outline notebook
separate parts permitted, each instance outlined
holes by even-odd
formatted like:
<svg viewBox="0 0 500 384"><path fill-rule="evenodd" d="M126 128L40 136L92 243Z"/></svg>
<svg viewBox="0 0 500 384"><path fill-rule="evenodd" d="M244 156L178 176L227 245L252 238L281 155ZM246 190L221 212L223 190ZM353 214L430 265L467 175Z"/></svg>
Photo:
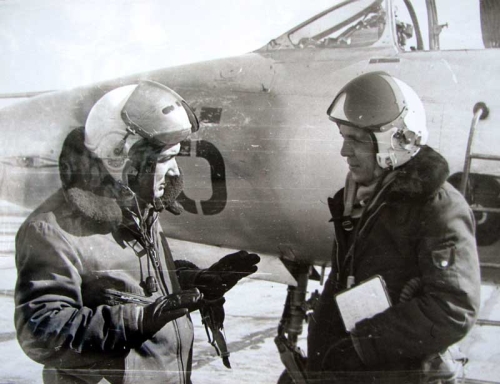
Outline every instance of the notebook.
<svg viewBox="0 0 500 384"><path fill-rule="evenodd" d="M364 319L369 318L388 309L391 305L384 281L381 276L377 275L362 282L354 287L336 294L335 299L344 323L347 332L351 332L355 327L356 323Z"/></svg>

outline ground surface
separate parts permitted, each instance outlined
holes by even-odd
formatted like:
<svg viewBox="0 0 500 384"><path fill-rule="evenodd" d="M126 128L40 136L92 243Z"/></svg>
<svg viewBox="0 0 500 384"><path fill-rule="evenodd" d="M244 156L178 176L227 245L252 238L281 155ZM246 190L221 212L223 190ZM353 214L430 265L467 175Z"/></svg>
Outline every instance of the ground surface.
<svg viewBox="0 0 500 384"><path fill-rule="evenodd" d="M251 279L245 279L227 294L225 330L230 352L231 370L225 368L212 347L208 344L205 330L197 313L192 314L195 330L193 380L195 384L212 384L238 383L245 384L276 383L283 369L280 359L273 341L286 297L286 285ZM0 384L15 383L42 383L41 376L42 367L26 357L16 341L13 320L14 305L12 295L16 277L13 252L14 248L14 235L27 212L10 204L0 202ZM466 372L468 379L500 384L500 327L492 325L491 321L500 321L500 291L498 286L484 284L482 288L482 307L480 317L482 321L461 344L462 349L470 359ZM172 248L188 247L190 243L172 242ZM320 288L317 283L311 282L308 287L309 291ZM305 334L299 343L305 350Z"/></svg>

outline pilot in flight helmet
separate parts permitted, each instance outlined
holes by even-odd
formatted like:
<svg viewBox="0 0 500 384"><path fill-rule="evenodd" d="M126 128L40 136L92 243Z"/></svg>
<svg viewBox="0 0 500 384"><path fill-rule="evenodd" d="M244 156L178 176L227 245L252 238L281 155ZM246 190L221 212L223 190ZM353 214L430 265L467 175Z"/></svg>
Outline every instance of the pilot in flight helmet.
<svg viewBox="0 0 500 384"><path fill-rule="evenodd" d="M336 123L363 129L369 131L376 144L376 157L378 165L384 169L393 169L406 163L419 152L421 146L427 144L428 134L424 106L415 91L402 81L384 72L370 72L357 77L345 85L334 99L327 112L330 119Z"/></svg>
<svg viewBox="0 0 500 384"><path fill-rule="evenodd" d="M105 94L92 108L88 116L85 127L85 147L101 160L104 166L115 181L128 188L128 174L130 166L130 152L133 146L141 140L146 140L149 144L162 148L174 146L198 130L199 126L197 118L187 103L176 93L168 87L153 81L142 81L136 84L119 87Z"/></svg>

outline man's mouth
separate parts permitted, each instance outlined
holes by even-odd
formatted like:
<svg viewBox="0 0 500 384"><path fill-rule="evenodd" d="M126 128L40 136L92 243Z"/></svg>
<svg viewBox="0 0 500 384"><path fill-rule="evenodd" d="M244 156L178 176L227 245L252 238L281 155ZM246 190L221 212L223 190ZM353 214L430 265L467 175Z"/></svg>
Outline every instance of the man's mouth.
<svg viewBox="0 0 500 384"><path fill-rule="evenodd" d="M350 168L353 167L357 167L360 166L355 163L353 163L353 159L347 158L346 161L348 165Z"/></svg>

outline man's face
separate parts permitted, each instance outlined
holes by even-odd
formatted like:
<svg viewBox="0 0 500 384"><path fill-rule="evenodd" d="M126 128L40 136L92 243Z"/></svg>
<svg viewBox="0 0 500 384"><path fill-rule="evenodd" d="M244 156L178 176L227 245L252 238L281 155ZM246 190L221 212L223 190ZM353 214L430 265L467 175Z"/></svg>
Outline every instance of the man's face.
<svg viewBox="0 0 500 384"><path fill-rule="evenodd" d="M380 175L384 172L378 165L376 160L375 145L369 132L365 130L345 125L339 125L340 133L343 138L343 144L341 150L341 156L346 157L353 180L362 185L368 185Z"/></svg>
<svg viewBox="0 0 500 384"><path fill-rule="evenodd" d="M154 186L154 198L160 198L163 196L165 188L165 175L172 176L179 176L180 172L178 166L176 162L175 157L179 153L180 149L180 144L175 145L175 146L165 149L161 152L157 158L157 162L155 171Z"/></svg>

